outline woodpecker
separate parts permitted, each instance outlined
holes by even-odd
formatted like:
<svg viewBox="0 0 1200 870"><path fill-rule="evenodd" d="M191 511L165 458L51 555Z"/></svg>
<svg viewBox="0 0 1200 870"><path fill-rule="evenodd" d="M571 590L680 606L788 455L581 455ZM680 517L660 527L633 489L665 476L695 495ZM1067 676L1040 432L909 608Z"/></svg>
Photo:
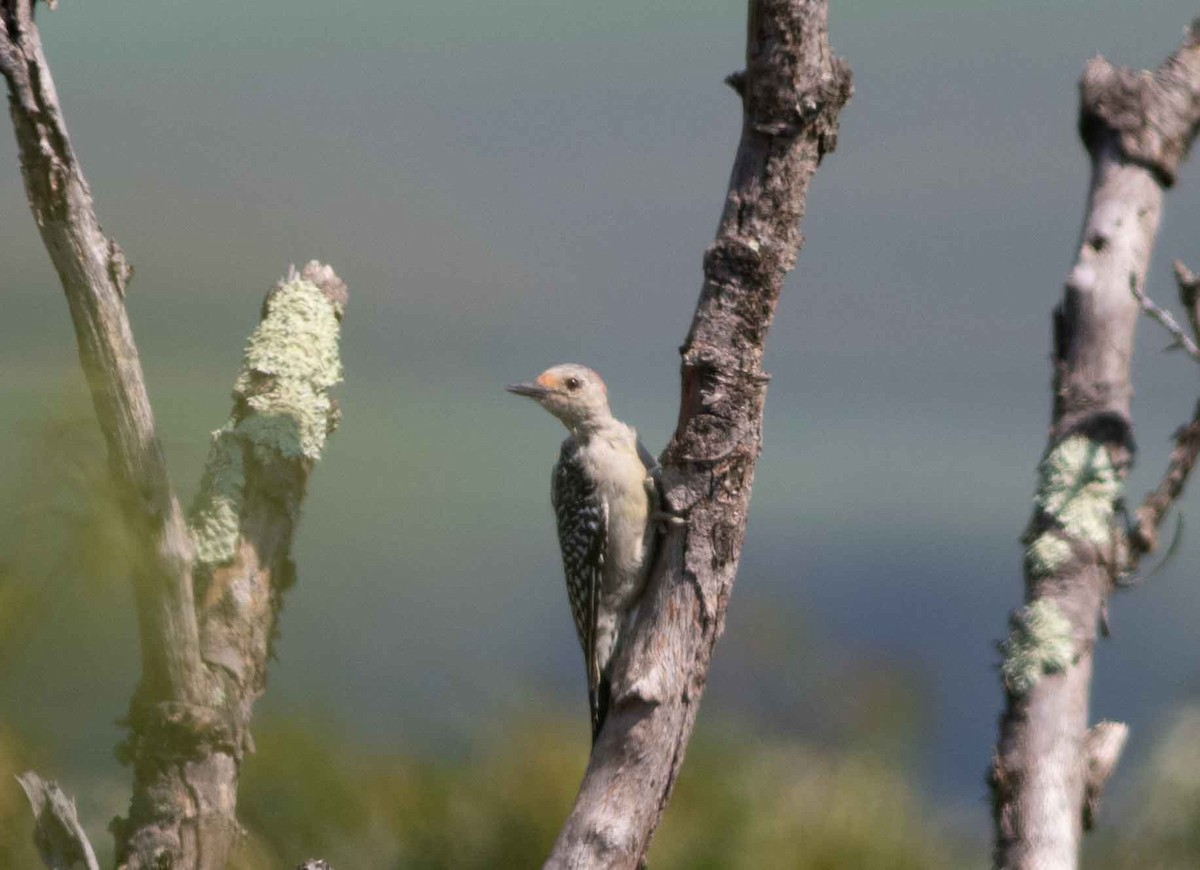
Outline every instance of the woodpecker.
<svg viewBox="0 0 1200 870"><path fill-rule="evenodd" d="M553 471L551 493L570 606L585 660L593 744L598 735L607 711L610 692L610 667L625 630L631 625L652 564L656 543L659 464L638 439L635 429L614 418L609 408L606 385L595 371L577 364L562 364L546 370L532 382L507 386L509 392L531 398L563 423L570 434L563 442Z"/></svg>

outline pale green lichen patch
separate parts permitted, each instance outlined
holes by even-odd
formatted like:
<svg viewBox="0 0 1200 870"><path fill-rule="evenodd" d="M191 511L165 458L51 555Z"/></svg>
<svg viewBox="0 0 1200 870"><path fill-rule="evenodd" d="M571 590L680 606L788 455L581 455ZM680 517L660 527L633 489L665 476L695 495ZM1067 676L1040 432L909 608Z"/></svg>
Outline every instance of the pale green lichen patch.
<svg viewBox="0 0 1200 870"><path fill-rule="evenodd" d="M1054 519L1067 534L1101 547L1107 546L1111 540L1114 505L1120 494L1122 485L1105 446L1082 435L1074 435L1063 440L1045 457L1039 468L1039 482L1035 501L1040 510Z"/></svg>
<svg viewBox="0 0 1200 870"><path fill-rule="evenodd" d="M248 340L242 369L233 388L240 401L234 417L214 435L200 490L191 513L190 529L198 562L213 565L231 560L236 552L246 480L247 447L257 461L318 459L336 422L336 407L327 390L343 379L338 345L340 330L338 305L310 281L294 276L268 295L262 320Z"/></svg>
<svg viewBox="0 0 1200 870"><path fill-rule="evenodd" d="M1026 570L1030 577L1039 578L1050 576L1066 566L1072 557L1073 551L1070 542L1052 531L1047 531L1036 537L1029 545L1026 551Z"/></svg>
<svg viewBox="0 0 1200 870"><path fill-rule="evenodd" d="M1001 667L1002 678L1010 692L1019 695L1027 693L1043 675L1062 672L1073 663L1075 656L1071 622L1055 601L1039 599L1015 611L1010 621L1010 636L1000 645L1004 657Z"/></svg>
<svg viewBox="0 0 1200 870"><path fill-rule="evenodd" d="M338 347L339 325L334 305L324 293L311 282L298 278L276 288L267 299L265 316L249 339L245 354L245 368L311 384L315 389L326 389L341 381L342 369Z"/></svg>
<svg viewBox="0 0 1200 870"><path fill-rule="evenodd" d="M296 278L278 287L267 299L265 317L248 341L243 370L235 386L235 392L246 400L249 411L237 427L263 459L272 451L285 458L319 459L334 421L334 404L326 391L343 379L338 343L340 329L335 304L310 281Z"/></svg>
<svg viewBox="0 0 1200 870"><path fill-rule="evenodd" d="M262 458L268 458L263 451L274 451L285 458L294 459L305 457L315 460L320 457L330 428L333 405L331 398L325 392L314 390L310 384L289 379L279 379L271 388L248 397L247 403L252 412L239 424L238 429L254 446Z"/></svg>
<svg viewBox="0 0 1200 870"><path fill-rule="evenodd" d="M242 441L227 427L213 433L212 443L198 495L193 505L189 526L197 561L206 564L218 564L228 561L235 555L245 483Z"/></svg>

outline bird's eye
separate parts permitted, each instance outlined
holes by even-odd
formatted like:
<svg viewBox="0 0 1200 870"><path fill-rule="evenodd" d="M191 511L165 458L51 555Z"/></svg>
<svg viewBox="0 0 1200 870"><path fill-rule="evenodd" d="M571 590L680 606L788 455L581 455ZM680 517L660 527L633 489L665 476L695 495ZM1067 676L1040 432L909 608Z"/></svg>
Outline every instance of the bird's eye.
<svg viewBox="0 0 1200 870"><path fill-rule="evenodd" d="M568 390L574 390L578 389L581 383L579 379L575 377L570 377L565 380L565 384Z"/></svg>

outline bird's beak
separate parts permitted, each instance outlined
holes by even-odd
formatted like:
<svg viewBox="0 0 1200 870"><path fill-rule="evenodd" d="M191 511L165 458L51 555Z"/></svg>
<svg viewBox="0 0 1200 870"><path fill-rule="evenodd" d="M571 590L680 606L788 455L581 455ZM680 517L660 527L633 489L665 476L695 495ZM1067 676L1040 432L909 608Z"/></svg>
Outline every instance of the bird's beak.
<svg viewBox="0 0 1200 870"><path fill-rule="evenodd" d="M520 383L510 385L506 387L507 391L517 395L523 396L535 399L540 399L548 394L550 390L540 385L533 383Z"/></svg>

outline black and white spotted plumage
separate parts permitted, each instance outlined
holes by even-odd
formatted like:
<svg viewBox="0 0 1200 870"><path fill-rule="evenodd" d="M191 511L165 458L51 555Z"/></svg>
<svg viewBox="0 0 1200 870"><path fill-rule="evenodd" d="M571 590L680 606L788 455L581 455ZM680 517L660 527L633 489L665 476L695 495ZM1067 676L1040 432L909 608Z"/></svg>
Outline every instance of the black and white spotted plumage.
<svg viewBox="0 0 1200 870"><path fill-rule="evenodd" d="M609 543L609 508L595 480L591 479L580 456L580 443L573 437L564 441L553 474L551 501L554 508L570 608L585 660L593 741L597 736L607 711L610 694L608 669L609 661L601 661L597 648L597 628L601 613L606 551ZM658 479L660 465L639 440L636 445L639 459L645 467L645 485L652 504L658 503ZM653 548L647 561L653 562Z"/></svg>
<svg viewBox="0 0 1200 870"><path fill-rule="evenodd" d="M635 430L612 416L604 383L595 371L577 364L562 364L543 371L534 381L510 385L508 391L532 399L563 423L570 435L563 443L553 475L551 493L571 610L586 663L593 743L597 738L609 707L611 667L636 616L658 545L656 512L659 500L657 463L639 442Z"/></svg>
<svg viewBox="0 0 1200 870"><path fill-rule="evenodd" d="M570 607L585 660L588 680L588 692L593 738L597 735L607 707L607 685L596 654L595 642L608 529L608 510L595 482L590 479L580 461L578 445L574 439L566 439L553 472L551 499L555 514Z"/></svg>

